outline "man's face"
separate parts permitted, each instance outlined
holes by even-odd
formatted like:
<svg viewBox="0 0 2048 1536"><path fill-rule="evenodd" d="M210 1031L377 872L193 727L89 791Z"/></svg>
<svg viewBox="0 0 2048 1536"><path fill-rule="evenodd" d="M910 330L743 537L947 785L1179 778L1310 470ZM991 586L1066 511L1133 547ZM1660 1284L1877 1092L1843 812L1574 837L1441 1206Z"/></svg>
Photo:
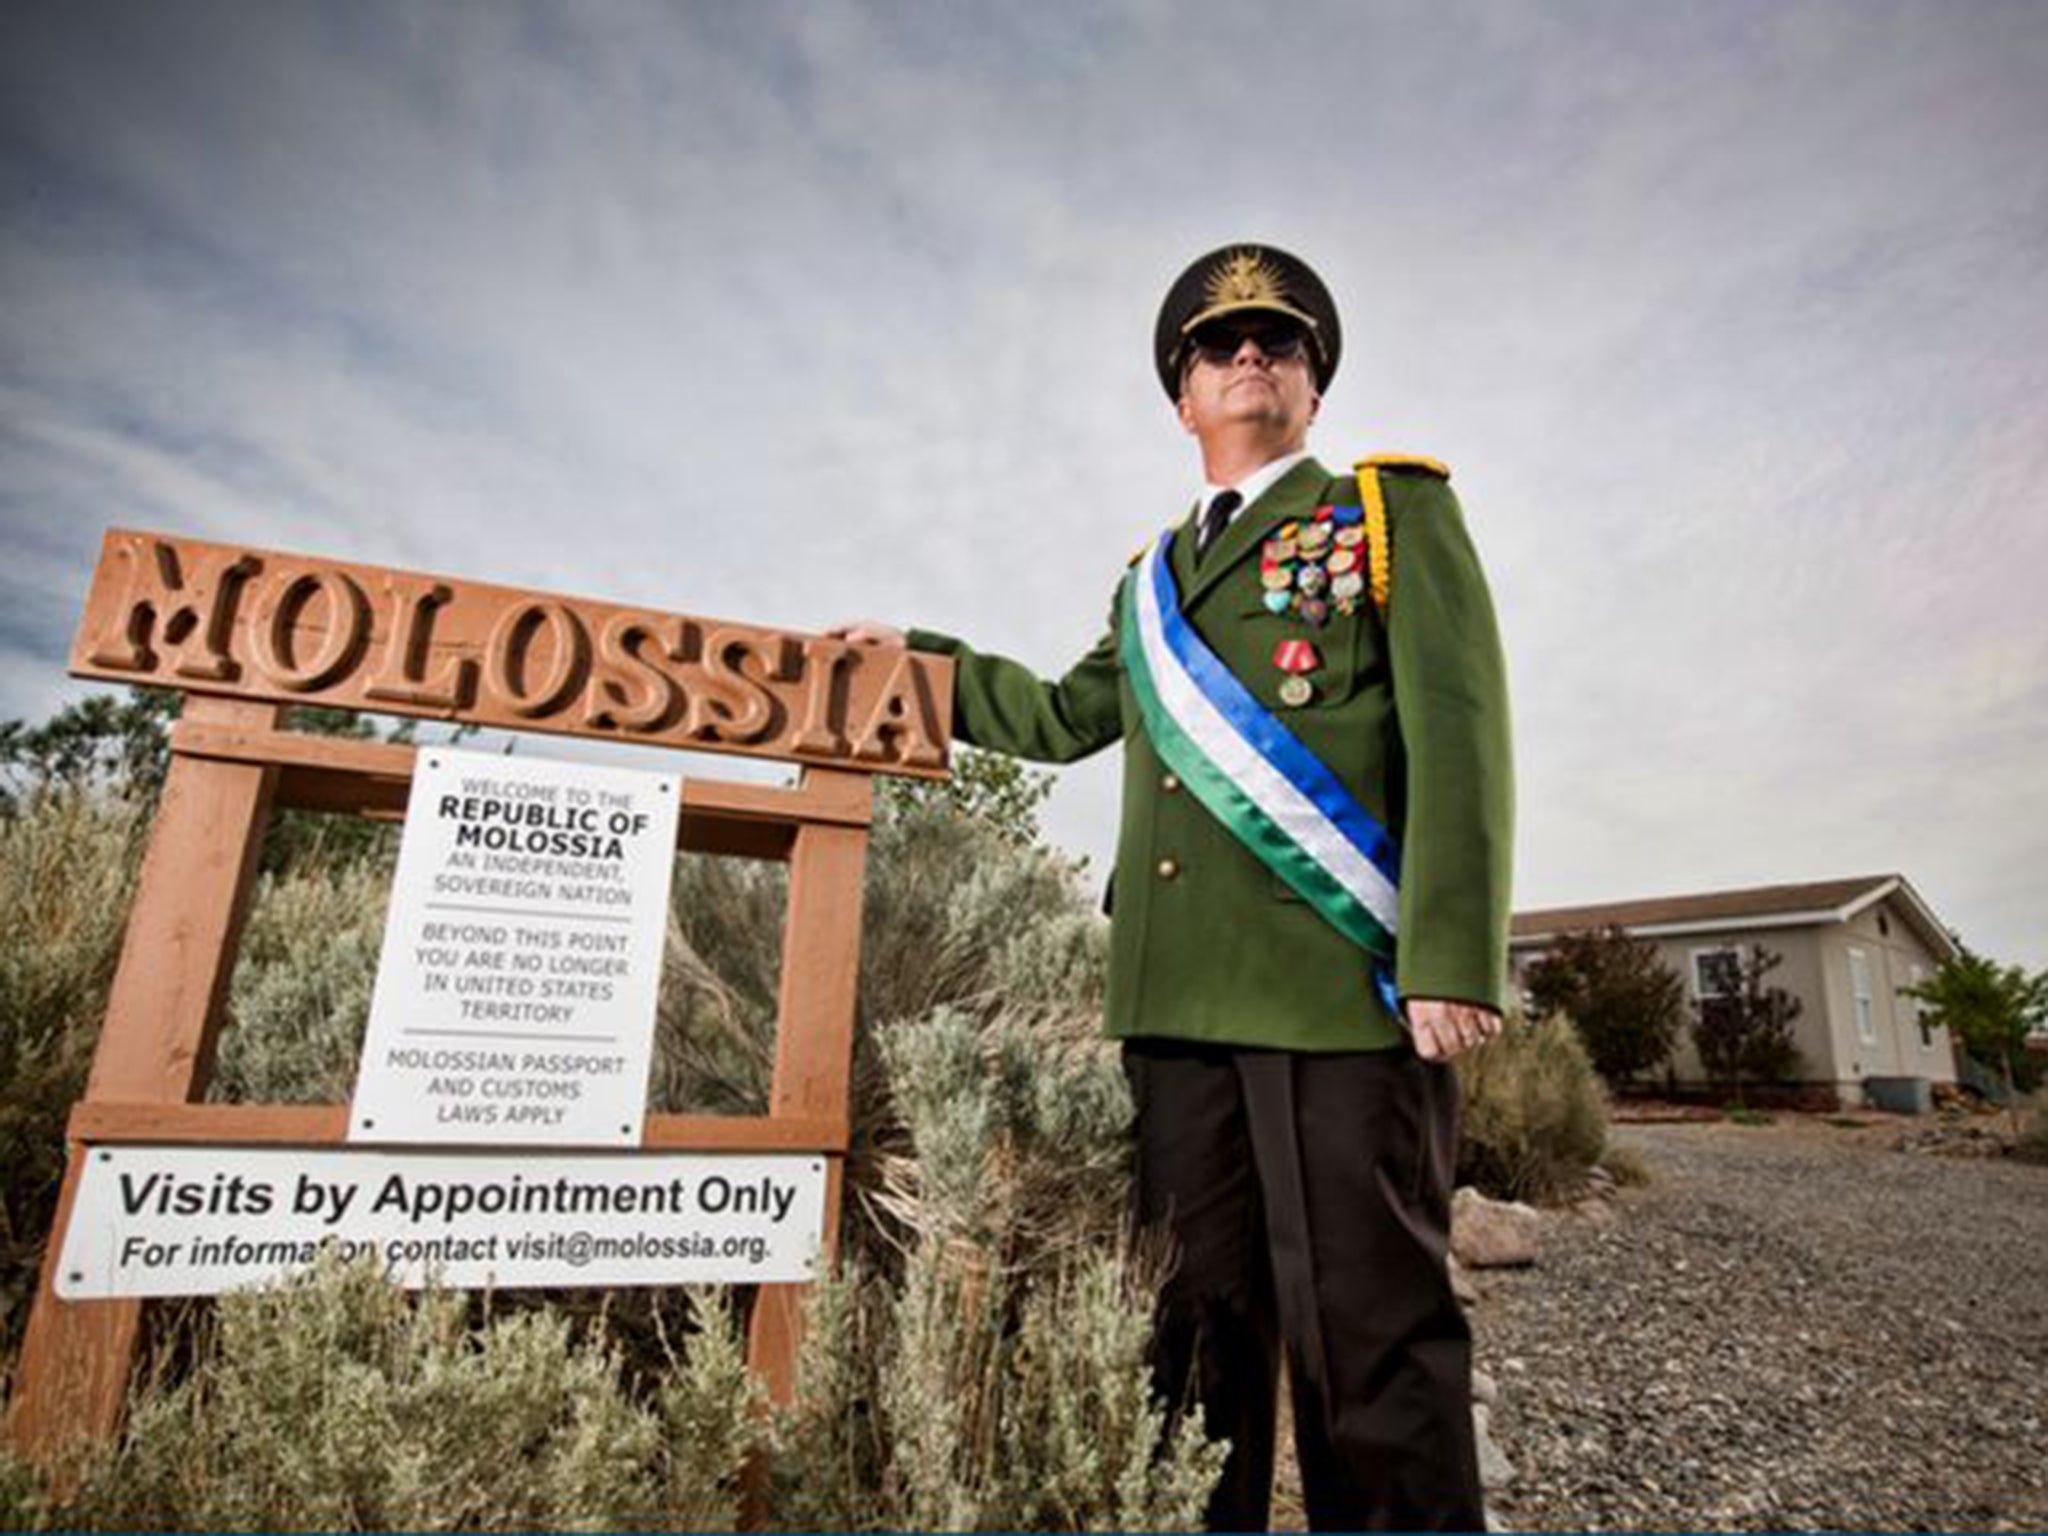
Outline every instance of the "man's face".
<svg viewBox="0 0 2048 1536"><path fill-rule="evenodd" d="M1319 406L1304 330L1281 317L1254 314L1215 321L1197 331L1183 366L1178 412L1185 430L1203 440L1211 433L1261 425L1288 448L1301 446Z"/></svg>

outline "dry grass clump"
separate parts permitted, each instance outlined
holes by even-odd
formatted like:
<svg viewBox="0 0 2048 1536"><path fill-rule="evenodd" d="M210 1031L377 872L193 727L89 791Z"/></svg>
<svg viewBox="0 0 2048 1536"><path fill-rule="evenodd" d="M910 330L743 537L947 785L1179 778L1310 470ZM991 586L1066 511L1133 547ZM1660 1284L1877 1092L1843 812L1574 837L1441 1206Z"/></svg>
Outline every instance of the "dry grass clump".
<svg viewBox="0 0 2048 1536"><path fill-rule="evenodd" d="M1454 1059L1463 1093L1458 1179L1498 1198L1544 1202L1575 1193L1606 1150L1607 1096L1578 1031L1564 1015L1554 1015L1532 1022L1514 1016L1497 1038Z"/></svg>
<svg viewBox="0 0 2048 1536"><path fill-rule="evenodd" d="M0 1531L24 1531L48 1529L54 1525L50 1504L42 1481L28 1464L20 1459L5 1444L0 1444Z"/></svg>
<svg viewBox="0 0 2048 1536"><path fill-rule="evenodd" d="M0 1360L7 1359L19 1341L62 1174L64 1118L82 1089L111 981L140 856L140 813L130 800L81 790L55 790L30 797L0 824L0 1022L0 1255Z"/></svg>
<svg viewBox="0 0 2048 1536"><path fill-rule="evenodd" d="M1649 1185L1654 1179L1649 1162L1637 1148L1620 1142L1609 1142L1598 1161L1620 1185L1641 1187Z"/></svg>

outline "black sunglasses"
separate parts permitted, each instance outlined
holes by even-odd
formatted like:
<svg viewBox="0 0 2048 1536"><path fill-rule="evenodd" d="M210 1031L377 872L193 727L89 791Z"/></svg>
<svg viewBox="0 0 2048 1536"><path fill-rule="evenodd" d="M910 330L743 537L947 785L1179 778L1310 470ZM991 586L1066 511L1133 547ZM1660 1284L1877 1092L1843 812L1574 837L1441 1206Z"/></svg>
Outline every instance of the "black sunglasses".
<svg viewBox="0 0 2048 1536"><path fill-rule="evenodd" d="M1247 324L1218 324L1204 327L1189 339L1189 360L1220 366L1230 363L1246 339L1252 340L1264 356L1275 361L1289 361L1306 356L1309 341L1305 330L1297 324L1267 322Z"/></svg>

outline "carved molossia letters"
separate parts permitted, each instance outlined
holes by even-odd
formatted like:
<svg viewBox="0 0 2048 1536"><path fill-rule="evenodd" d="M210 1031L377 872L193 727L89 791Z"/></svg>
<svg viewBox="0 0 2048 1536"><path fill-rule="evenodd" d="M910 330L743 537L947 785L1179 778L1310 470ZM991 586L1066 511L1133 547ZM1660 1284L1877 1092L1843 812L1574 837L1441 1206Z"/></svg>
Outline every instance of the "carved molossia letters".
<svg viewBox="0 0 2048 1536"><path fill-rule="evenodd" d="M345 573L282 561L257 594L249 637L258 672L289 692L302 693L320 689L339 677L362 656L369 631L369 611L364 593ZM317 601L325 604L325 625L305 624L313 633L302 641L300 631Z"/></svg>
<svg viewBox="0 0 2048 1536"><path fill-rule="evenodd" d="M451 656L432 659L430 646L435 614L453 600L454 590L448 583L387 571L380 581L386 601L383 648L365 684L365 698L387 708L400 709L409 706L436 714L457 710L470 693L475 666L472 658Z"/></svg>
<svg viewBox="0 0 2048 1536"><path fill-rule="evenodd" d="M78 675L283 702L367 709L506 727L934 776L943 773L951 720L951 662L941 658L587 600L127 530L109 530L73 652L72 671Z"/></svg>

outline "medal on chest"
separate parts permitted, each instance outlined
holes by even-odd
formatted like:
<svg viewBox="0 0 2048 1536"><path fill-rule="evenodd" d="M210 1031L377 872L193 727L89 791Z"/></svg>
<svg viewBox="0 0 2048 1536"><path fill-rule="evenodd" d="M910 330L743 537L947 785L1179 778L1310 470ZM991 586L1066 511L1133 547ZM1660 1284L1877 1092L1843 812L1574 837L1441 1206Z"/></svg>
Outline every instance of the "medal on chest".
<svg viewBox="0 0 2048 1536"><path fill-rule="evenodd" d="M1366 585L1361 570L1364 543L1363 512L1359 507L1321 506L1309 518L1282 525L1262 546L1260 573L1265 608L1277 615L1295 617L1315 628L1325 624L1333 611L1342 617L1354 613Z"/></svg>
<svg viewBox="0 0 2048 1536"><path fill-rule="evenodd" d="M1307 639L1292 638L1279 641L1273 654L1273 666L1286 675L1278 689L1280 701L1290 707L1302 707L1314 698L1314 688L1307 675L1321 665L1321 659L1315 646Z"/></svg>

